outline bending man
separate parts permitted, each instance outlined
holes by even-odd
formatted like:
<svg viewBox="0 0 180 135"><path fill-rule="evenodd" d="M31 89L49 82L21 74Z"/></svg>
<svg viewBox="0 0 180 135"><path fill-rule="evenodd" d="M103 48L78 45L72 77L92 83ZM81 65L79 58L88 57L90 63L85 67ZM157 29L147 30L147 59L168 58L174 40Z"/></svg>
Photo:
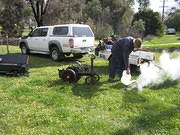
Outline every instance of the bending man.
<svg viewBox="0 0 180 135"><path fill-rule="evenodd" d="M110 82L114 82L114 80L116 73L118 73L120 78L122 77L122 74L123 70L126 70L127 74L130 74L129 61L129 56L132 51L136 48L140 48L142 43L142 40L140 38L126 37L118 40L113 46L111 51L112 55L110 59L109 68L109 77L108 81Z"/></svg>

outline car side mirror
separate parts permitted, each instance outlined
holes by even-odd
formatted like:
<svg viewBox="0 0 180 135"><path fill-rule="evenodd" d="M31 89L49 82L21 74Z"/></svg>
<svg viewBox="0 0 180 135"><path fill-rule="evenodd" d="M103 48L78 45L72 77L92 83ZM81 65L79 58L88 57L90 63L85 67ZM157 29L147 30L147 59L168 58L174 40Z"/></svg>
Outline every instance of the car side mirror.
<svg viewBox="0 0 180 135"><path fill-rule="evenodd" d="M28 37L32 37L33 35L32 34L33 30L31 30L28 35Z"/></svg>
<svg viewBox="0 0 180 135"><path fill-rule="evenodd" d="M30 32L28 35L28 37L32 37L32 33Z"/></svg>

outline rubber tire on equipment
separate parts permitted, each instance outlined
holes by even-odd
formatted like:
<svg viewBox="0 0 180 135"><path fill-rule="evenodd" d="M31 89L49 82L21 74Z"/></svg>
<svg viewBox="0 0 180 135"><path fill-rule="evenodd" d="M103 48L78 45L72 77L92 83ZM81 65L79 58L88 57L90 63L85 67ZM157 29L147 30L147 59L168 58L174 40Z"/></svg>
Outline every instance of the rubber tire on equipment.
<svg viewBox="0 0 180 135"><path fill-rule="evenodd" d="M75 54L77 53L73 54L74 58L82 58L84 56L81 54Z"/></svg>
<svg viewBox="0 0 180 135"><path fill-rule="evenodd" d="M76 80L76 76L77 76L74 70L70 69L65 69L67 70L64 70L61 76L62 80L67 81L70 83L75 82L76 82L77 78Z"/></svg>
<svg viewBox="0 0 180 135"><path fill-rule="evenodd" d="M85 83L89 85L91 84L95 84L98 80L99 81L100 78L99 75L95 74L96 75L86 77L85 79Z"/></svg>
<svg viewBox="0 0 180 135"><path fill-rule="evenodd" d="M73 67L69 67L65 70L69 69L73 70L75 72L76 76L75 80L76 79L74 82L78 82L76 81L80 80L81 77L78 73L78 69L77 68L72 66Z"/></svg>

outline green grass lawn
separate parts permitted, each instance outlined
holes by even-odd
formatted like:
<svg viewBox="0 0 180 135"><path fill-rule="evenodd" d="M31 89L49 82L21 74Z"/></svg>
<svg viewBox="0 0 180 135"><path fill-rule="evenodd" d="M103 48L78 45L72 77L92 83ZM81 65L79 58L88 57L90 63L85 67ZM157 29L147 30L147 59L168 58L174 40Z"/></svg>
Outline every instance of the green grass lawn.
<svg viewBox="0 0 180 135"><path fill-rule="evenodd" d="M179 135L179 125L180 121L179 112L180 110L179 105L180 85L179 81L168 81L164 84L156 87L146 88L142 91L129 91L125 90L120 82L110 83L107 82L108 76L108 62L99 58L95 59L95 70L101 77L100 81L95 85L88 85L84 84L84 77L79 81L77 83L71 84L64 82L58 78L58 69L75 63L76 60L69 58L61 62L53 62L48 56L40 55L30 55L30 73L29 77L22 76L20 77L14 77L0 76L0 134L3 135ZM10 53L20 53L19 48L10 46ZM87 56L79 60L84 64L90 64L90 60ZM6 51L6 47L0 47L1 54ZM159 57L159 52L155 54ZM179 56L178 52L175 56ZM134 76L135 79L138 76Z"/></svg>
<svg viewBox="0 0 180 135"><path fill-rule="evenodd" d="M180 35L165 35L161 37L156 37L150 40L147 40L142 43L145 45L150 45L155 44L153 45L158 44L162 44L175 43L179 43L180 45Z"/></svg>

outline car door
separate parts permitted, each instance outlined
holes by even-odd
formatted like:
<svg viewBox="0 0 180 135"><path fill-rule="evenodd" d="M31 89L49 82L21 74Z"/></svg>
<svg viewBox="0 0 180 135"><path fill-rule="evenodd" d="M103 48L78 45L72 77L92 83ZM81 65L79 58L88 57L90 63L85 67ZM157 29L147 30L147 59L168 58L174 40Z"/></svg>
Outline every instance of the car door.
<svg viewBox="0 0 180 135"><path fill-rule="evenodd" d="M31 33L27 40L29 48L32 50L40 50L39 43L38 44L40 35L40 29L38 28L33 31Z"/></svg>
<svg viewBox="0 0 180 135"><path fill-rule="evenodd" d="M40 28L40 36L38 41L39 45L39 47L40 51L44 52L48 52L48 35L47 37L48 32L48 28Z"/></svg>

